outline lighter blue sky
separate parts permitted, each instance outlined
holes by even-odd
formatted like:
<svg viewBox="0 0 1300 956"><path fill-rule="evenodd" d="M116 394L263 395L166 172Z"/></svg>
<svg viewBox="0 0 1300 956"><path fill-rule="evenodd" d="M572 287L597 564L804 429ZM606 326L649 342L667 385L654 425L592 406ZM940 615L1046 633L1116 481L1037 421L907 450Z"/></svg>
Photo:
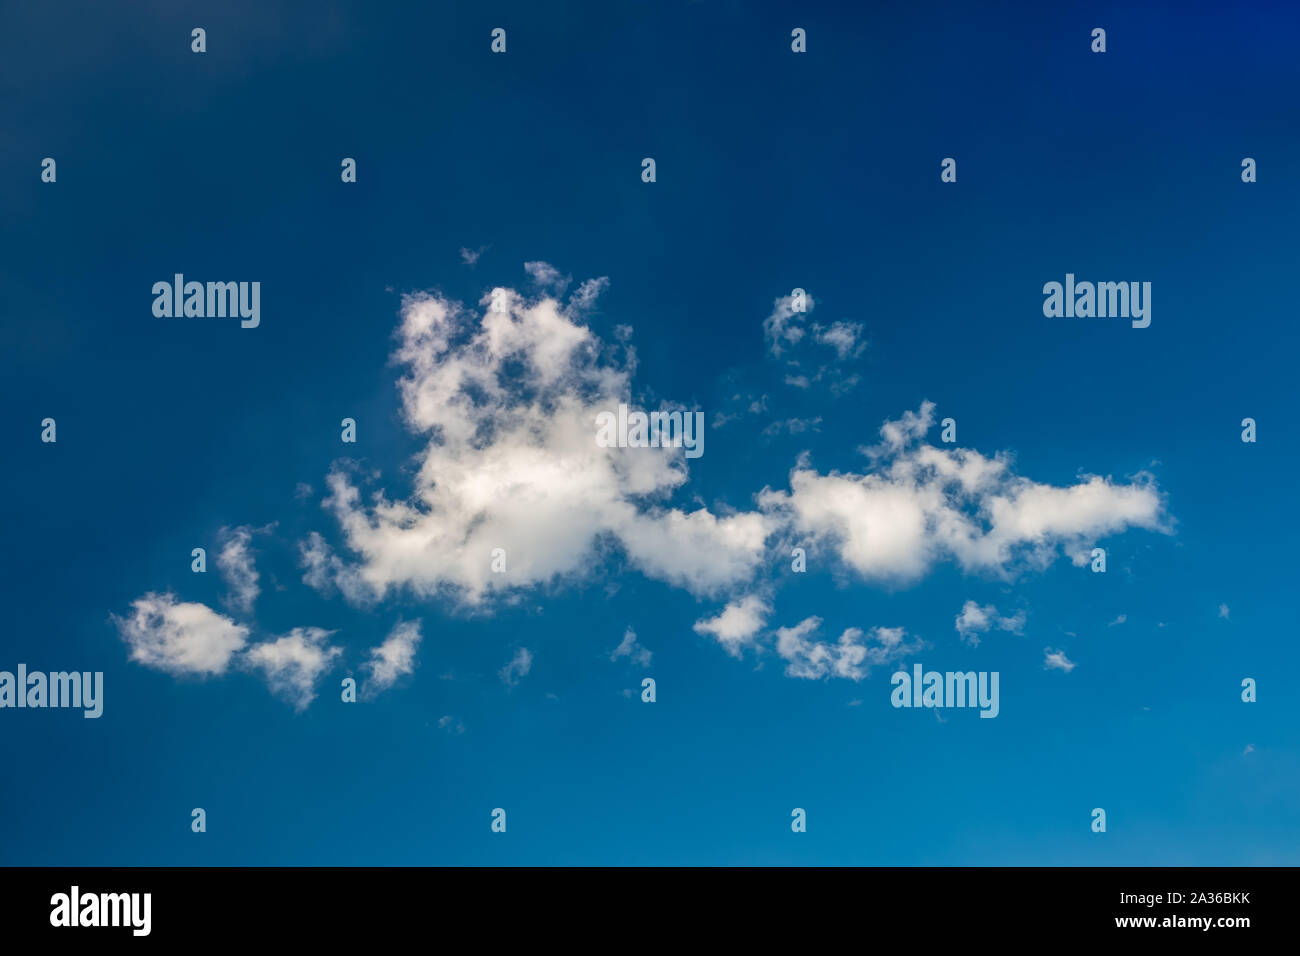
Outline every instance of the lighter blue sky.
<svg viewBox="0 0 1300 956"><path fill-rule="evenodd" d="M671 2L653 9L536 3L376 12L364 3L106 12L99 4L13 9L1 40L0 394L11 464L2 471L8 624L0 638L0 670L102 670L105 714L0 709L0 859L9 864L1297 864L1294 240L1300 144L1288 119L1299 79L1293 8L1280 4L1218 12L1092 5L814 11L769 4ZM573 327L605 345L603 397L705 412L705 455L684 465L684 481L646 498L551 443L533 462L582 461L545 501L590 481L590 506L531 537L524 529L550 512L503 492L437 525L428 556L402 564L400 533L362 555L328 500L333 471L361 488L361 516L371 495L408 503L429 436L404 419L403 299L420 293L463 304L467 336L484 320L481 298L497 286L536 302L548 291L525 262L547 262L571 279L548 326L514 361L537 357ZM994 560L964 560L933 530L913 539L870 521L853 548L854 498L817 531L791 517L791 473L878 475L919 447L995 458L1036 486L1067 489L1100 475L1098 500L1045 506L1051 519L1080 533L1046 537L1050 561L1014 542ZM238 650L206 677L133 660L121 621L146 594L211 608L212 620L248 629ZM920 661L927 669L1000 672L1000 715L891 708L889 674ZM780 629L821 618L817 640L902 627L904 648L865 674L800 676L808 657L781 654ZM1041 287L1070 273L1086 280L1151 281L1153 322L1044 318ZM261 282L261 325L151 314L151 286L181 271L191 280ZM254 650L305 627L337 650L316 681L275 693ZM368 654L405 621L422 633L409 674L352 705L340 700L340 680L366 681ZM761 524L757 548L709 531L651 547L672 509ZM225 529L249 528L258 592L239 607L216 562ZM749 597L768 609L733 651L696 624ZM776 301L798 286L816 303L797 343L764 334ZM881 426L934 402L934 426L900 453L875 457ZM302 550L313 534L337 558L333 589L305 583ZM954 620L970 600L1016 623L963 641ZM509 541L510 571L485 573L480 523ZM443 488L462 465L483 488L472 447L444 451L435 474ZM434 377L474 353L414 343ZM513 364L492 369L510 387L498 408L506 425L521 421ZM1008 478L965 501L968 515L1018 487ZM590 309L569 298L585 279L609 279ZM1066 550L1108 553L1104 575L1074 564ZM348 599L336 586L383 579L389 589ZM492 475L524 478L508 441ZM629 627L650 658L615 654ZM808 573L790 572L790 546L808 548ZM190 28L206 27L208 53L190 53ZM808 29L808 53L790 52L790 29ZM1089 52L1089 31L1106 27L1109 51ZM509 31L506 54L489 53L489 31ZM958 159L958 182L939 181L943 156ZM208 833L190 832L190 809L208 811ZM1258 680L1258 703L1240 701L1242 677ZM356 157L358 181L340 183L342 157ZM358 443L341 444L339 421L358 422ZM205 547L209 570L190 572L190 549ZM42 444L39 422L56 418L58 443ZM958 426L956 447L940 441L940 418ZM658 181L641 182L641 158L655 157ZM1109 814L1105 834L1090 832L1090 810ZM55 158L58 178L40 183L40 160ZM503 807L505 835L489 832L491 809ZM654 704L641 703L641 678L658 683ZM1240 420L1252 417L1260 440L1243 443ZM808 830L790 828L791 808L806 808ZM1249 155L1260 180L1245 184L1239 165Z"/></svg>

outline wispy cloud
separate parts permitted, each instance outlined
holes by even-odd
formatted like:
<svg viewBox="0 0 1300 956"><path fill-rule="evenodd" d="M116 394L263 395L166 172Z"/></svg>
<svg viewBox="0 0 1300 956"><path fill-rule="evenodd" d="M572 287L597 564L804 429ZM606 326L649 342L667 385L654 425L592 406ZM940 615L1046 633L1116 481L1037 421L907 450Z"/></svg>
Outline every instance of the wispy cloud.
<svg viewBox="0 0 1300 956"><path fill-rule="evenodd" d="M863 325L859 323L837 321L826 327L816 326L814 332L816 341L831 348L836 352L837 358L842 361L859 356L866 347L863 337Z"/></svg>
<svg viewBox="0 0 1300 956"><path fill-rule="evenodd" d="M614 649L610 657L610 662L614 662L625 656L641 666L647 666L651 663L652 653L638 643L636 635L632 628L628 627L618 647Z"/></svg>
<svg viewBox="0 0 1300 956"><path fill-rule="evenodd" d="M365 582L359 569L355 566L346 564L333 550L321 534L313 530L299 545L300 566L304 569L303 582L314 590L326 595L339 591L353 604L365 604L373 600L373 591Z"/></svg>
<svg viewBox="0 0 1300 956"><path fill-rule="evenodd" d="M251 611L260 593L259 578L251 548L253 529L245 526L232 529L222 529L219 538L223 543L216 561L230 590L226 600L228 605L235 610L247 614Z"/></svg>
<svg viewBox="0 0 1300 956"><path fill-rule="evenodd" d="M1077 665L1067 657L1064 651L1045 648L1044 669L1057 669L1068 673L1074 669Z"/></svg>
<svg viewBox="0 0 1300 956"><path fill-rule="evenodd" d="M519 648L511 659L499 672L500 679L509 687L515 686L530 673L533 660L532 652L526 648Z"/></svg>
<svg viewBox="0 0 1300 956"><path fill-rule="evenodd" d="M370 659L365 666L370 675L365 690L368 695L374 695L390 687L402 676L413 672L416 653L422 637L420 620L398 623L381 644L370 649Z"/></svg>
<svg viewBox="0 0 1300 956"><path fill-rule="evenodd" d="M762 323L764 337L770 357L784 361L787 369L784 379L785 385L806 390L818 383L826 384L833 394L843 394L857 385L861 376L843 370L842 364L860 356L867 347L863 323L841 320L825 324L808 321L817 304L809 294L797 295L793 293L774 299L772 310Z"/></svg>
<svg viewBox="0 0 1300 956"><path fill-rule="evenodd" d="M817 641L813 637L821 627L822 619L813 615L792 627L781 627L776 630L776 651L787 663L785 674L793 678L818 679L834 676L858 681L868 676L870 669L918 653L924 646L920 639L907 640L904 628L875 627L869 633L855 627L846 629L835 643Z"/></svg>
<svg viewBox="0 0 1300 956"><path fill-rule="evenodd" d="M262 672L272 692L286 699L299 711L305 710L316 696L316 687L320 679L330 668L342 652L341 648L327 645L327 640L336 632L314 627L300 627L277 639L252 646L243 657L247 667Z"/></svg>
<svg viewBox="0 0 1300 956"><path fill-rule="evenodd" d="M533 280L536 285L545 290L560 293L571 283L572 277L563 274L556 268L548 263L540 261L532 261L524 263L524 269Z"/></svg>
<svg viewBox="0 0 1300 956"><path fill-rule="evenodd" d="M974 600L967 600L955 620L955 628L963 640L976 647L980 642L980 635L995 630L1021 634L1026 620L1025 613L1021 611L1010 617L1000 616L995 606L991 605L980 606Z"/></svg>
<svg viewBox="0 0 1300 956"><path fill-rule="evenodd" d="M806 316L814 310L816 303L811 295L805 294L802 299L803 311L798 311L799 301L795 295L786 295L778 297L774 300L772 310L763 323L764 336L771 354L779 357L791 346L800 342L806 334L805 324Z"/></svg>

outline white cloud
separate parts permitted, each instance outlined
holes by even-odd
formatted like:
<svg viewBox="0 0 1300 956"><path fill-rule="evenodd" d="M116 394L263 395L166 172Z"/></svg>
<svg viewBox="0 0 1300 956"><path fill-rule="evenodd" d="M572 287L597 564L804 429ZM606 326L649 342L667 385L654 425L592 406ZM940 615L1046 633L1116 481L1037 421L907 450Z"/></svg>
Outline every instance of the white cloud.
<svg viewBox="0 0 1300 956"><path fill-rule="evenodd" d="M864 327L862 323L839 320L826 325L818 323L808 324L808 317L817 305L811 296L805 296L805 312L795 312L795 296L787 295L774 299L772 312L763 322L763 334L770 355L785 362L787 369L783 380L787 386L806 390L816 383L825 383L833 394L840 395L852 390L860 380L860 375L846 373L841 364L861 355L867 346L863 336ZM826 347L834 351L834 357L827 362Z"/></svg>
<svg viewBox="0 0 1300 956"><path fill-rule="evenodd" d="M1064 651L1054 650L1050 648L1045 648L1044 669L1058 669L1067 673L1073 670L1077 666L1075 662L1069 660Z"/></svg>
<svg viewBox="0 0 1300 956"><path fill-rule="evenodd" d="M867 580L906 584L923 576L938 560L953 559L965 570L1009 574L1015 564L1045 568L1061 550L1073 555L1103 536L1134 527L1162 530L1163 504L1150 476L1141 476L1129 485L1092 475L1067 488L1041 484L1015 475L1004 458L989 459L970 449L942 449L919 442L933 421L934 404L926 401L918 411L881 427L882 444L866 450L874 467L866 473L819 473L801 462L790 472L790 493L766 489L758 496L761 509L772 518L783 518L798 532L829 545L851 569Z"/></svg>
<svg viewBox="0 0 1300 956"><path fill-rule="evenodd" d="M323 594L330 594L337 590L341 591L347 599L357 604L365 604L370 598L372 592L362 580L357 569L344 563L333 551L320 533L312 531L305 541L299 542L300 566L304 568L303 583Z"/></svg>
<svg viewBox="0 0 1300 956"><path fill-rule="evenodd" d="M981 606L968 599L955 619L955 628L962 639L977 647L980 642L980 635L995 629L1018 634L1022 633L1025 622L1025 613L1021 611L1010 617L1001 617L994 605Z"/></svg>
<svg viewBox="0 0 1300 956"><path fill-rule="evenodd" d="M550 264L540 261L532 261L524 263L524 269L537 285L542 289L560 292L572 281L572 277L563 275L560 271Z"/></svg>
<svg viewBox="0 0 1300 956"><path fill-rule="evenodd" d="M651 663L652 653L638 643L636 635L632 628L628 627L619 645L612 653L610 659L612 663L625 656L640 665L647 666Z"/></svg>
<svg viewBox="0 0 1300 956"><path fill-rule="evenodd" d="M1124 624L1127 619L1127 615L1122 613L1109 623L1107 627L1112 627Z"/></svg>
<svg viewBox="0 0 1300 956"><path fill-rule="evenodd" d="M246 614L251 611L260 592L259 575L255 567L253 554L250 547L253 529L244 526L233 529L222 529L219 536L224 543L216 561L230 590L226 600L232 608Z"/></svg>
<svg viewBox="0 0 1300 956"><path fill-rule="evenodd" d="M779 357L789 346L797 344L804 336L806 331L803 326L805 316L813 311L816 303L811 295L805 295L804 302L806 312L794 312L795 299L791 294L774 299L772 312L763 322L764 337L772 354Z"/></svg>
<svg viewBox="0 0 1300 956"><path fill-rule="evenodd" d="M342 652L341 648L328 646L325 641L336 632L314 627L300 627L275 640L254 645L244 654L244 662L249 668L262 671L272 692L285 698L299 711L305 710L316 695L316 684Z"/></svg>
<svg viewBox="0 0 1300 956"><path fill-rule="evenodd" d="M370 659L365 666L371 675L365 688L372 695L390 687L402 676L413 672L416 652L421 641L421 621L399 623L381 644L370 649Z"/></svg>
<svg viewBox="0 0 1300 956"><path fill-rule="evenodd" d="M861 340L863 329L863 324L843 321L836 321L827 327L815 326L814 330L816 341L834 349L839 360L845 360L859 356L866 346Z"/></svg>
<svg viewBox="0 0 1300 956"><path fill-rule="evenodd" d="M175 675L225 675L233 660L245 667L263 671L273 691L289 699L301 711L315 697L315 682L341 652L341 648L327 647L323 643L333 632L315 628L297 628L279 640L248 646L249 629L199 603L177 602L173 595L150 593L132 603L133 614L126 618L113 617L120 633L130 648L130 660Z"/></svg>
<svg viewBox="0 0 1300 956"><path fill-rule="evenodd" d="M1069 487L1055 487L1016 476L1005 458L987 458L972 450L937 448L922 441L935 416L932 402L883 425L866 473L819 473L801 462L790 474L790 491L762 490L757 511L685 510L668 502L689 479L682 448L608 449L595 444L595 419L631 396L631 369L619 346L604 343L581 321L582 308L547 297L531 301L510 289L500 290L507 311L494 313L490 293L477 314L438 296L420 294L404 298L397 361L404 369L399 386L407 427L426 438L409 492L396 496L358 486L345 466L333 469L323 505L339 520L351 559L344 561L315 533L301 547L307 582L316 588L340 587L354 604L379 600L395 589L477 605L524 589L594 574L611 547L622 552L635 570L701 597L730 596L751 585L765 558L766 541L777 531L792 531L822 543L865 579L894 583L916 580L938 560L954 560L968 571L1007 573L1013 564L1047 565L1061 549L1071 554L1100 537L1135 526L1157 528L1163 515L1160 497L1148 477L1126 485L1091 476ZM558 269L533 262L528 270L545 282L557 281ZM490 555L498 547L507 552L507 573L493 573Z"/></svg>
<svg viewBox="0 0 1300 956"><path fill-rule="evenodd" d="M590 301L564 306L549 298L529 302L510 290L504 290L507 312L473 314L444 299L422 294L405 299L397 360L406 370L399 384L407 426L427 438L409 496L393 497L380 490L366 499L342 467L330 473L325 505L341 523L346 545L360 559L345 566L317 535L302 546L307 582L320 587L350 575L350 600L377 599L403 587L422 597L444 594L474 606L496 594L590 573L600 552L614 544L640 572L704 596L723 592L750 578L761 562L772 522L758 511L722 514L701 508L688 512L663 503L688 479L683 448L607 449L596 444L596 416L628 400L631 372L576 316ZM490 555L498 546L507 552L507 573L492 573Z"/></svg>
<svg viewBox="0 0 1300 956"><path fill-rule="evenodd" d="M519 648L513 657L499 672L500 679L508 686L512 687L518 684L520 680L528 675L531 669L533 658L532 652L525 648Z"/></svg>
<svg viewBox="0 0 1300 956"><path fill-rule="evenodd" d="M748 595L726 605L723 611L714 618L697 620L693 628L696 633L713 635L732 656L740 657L743 647L752 643L771 612L771 606L762 598L756 595Z"/></svg>
<svg viewBox="0 0 1300 956"><path fill-rule="evenodd" d="M1230 613L1229 606L1224 603L1220 603L1218 610L1218 617L1221 619L1229 619Z"/></svg>
<svg viewBox="0 0 1300 956"><path fill-rule="evenodd" d="M569 278L543 262L525 266L541 290L535 297L498 289L506 309L494 311L494 293L485 294L478 310L423 292L403 298L396 361L404 424L423 441L408 480L395 491L343 461L329 472L323 506L340 524L339 553L316 531L299 543L304 582L325 594L340 589L349 602L367 606L399 591L423 598L444 596L470 606L595 574L612 554L638 572L698 596L727 602L718 615L695 622L696 633L713 636L734 657L755 643L772 611L760 573L770 566L769 540L806 540L867 581L890 584L915 582L940 561L1004 578L1024 568L1044 568L1062 553L1086 564L1088 547L1101 537L1137 527L1163 531L1168 523L1160 494L1147 474L1124 483L1086 474L1063 488L1018 476L1009 457L926 443L936 407L930 401L883 425L860 470L818 472L802 455L789 474L788 491L764 487L748 510L672 501L687 486L689 462L680 448L606 449L595 443L596 415L636 399L630 329L616 325L617 344L604 342L583 321L608 279L588 279L563 303ZM247 640L249 630L205 607L151 594L139 600L134 619L119 624L136 660L177 673L222 673ZM817 641L804 623L777 632L789 673L856 677L877 659L907 648L901 629L847 630L834 642ZM338 656L319 629L300 629L247 655L297 701L314 692L315 674ZM817 341L847 356L861 347L860 325L804 326L787 299L778 299L764 329L775 350ZM259 590L246 527L231 533L218 561L232 583L236 605L250 610ZM371 651L371 682L382 689L412 666L419 629ZM957 620L958 633L972 642L992 628L1020 633L1025 616L999 617L995 608L967 602ZM500 673L507 685L517 683L531 669L532 653L523 648ZM792 433L817 427L818 419L789 419L777 426ZM615 650L614 659L650 656L634 642ZM491 555L497 547L506 551L508 571L494 574ZM747 396L750 415L766 409L766 399ZM1055 663L1046 666L1074 668L1062 653Z"/></svg>
<svg viewBox="0 0 1300 956"><path fill-rule="evenodd" d="M872 666L880 666L918 652L923 646L919 640L907 641L904 628L875 627L868 634L857 628L846 629L835 643L817 641L811 637L821 628L821 617L812 616L792 627L777 628L776 652L787 662L786 675L795 678L820 679L835 676L857 681L867 677Z"/></svg>
<svg viewBox="0 0 1300 956"><path fill-rule="evenodd" d="M920 408L916 413L906 409L900 419L884 422L878 431L883 441L880 445L865 451L874 458L884 454L901 452L904 448L922 439L933 425L935 404L924 400Z"/></svg>
<svg viewBox="0 0 1300 956"><path fill-rule="evenodd" d="M133 613L127 618L112 617L119 632L130 648L130 660L175 675L221 675L225 673L232 658L246 644L249 629L199 603L177 602L175 595L150 592L132 603Z"/></svg>
<svg viewBox="0 0 1300 956"><path fill-rule="evenodd" d="M607 277L600 277L583 281L575 292L570 295L565 311L570 318L576 318L588 312L594 305L598 298L609 287L609 281ZM615 335L625 342L630 337L632 330L630 326L617 326Z"/></svg>
<svg viewBox="0 0 1300 956"><path fill-rule="evenodd" d="M460 252L460 257L465 264L471 266L475 265L487 247L486 246L476 249L471 249L467 247L461 247Z"/></svg>

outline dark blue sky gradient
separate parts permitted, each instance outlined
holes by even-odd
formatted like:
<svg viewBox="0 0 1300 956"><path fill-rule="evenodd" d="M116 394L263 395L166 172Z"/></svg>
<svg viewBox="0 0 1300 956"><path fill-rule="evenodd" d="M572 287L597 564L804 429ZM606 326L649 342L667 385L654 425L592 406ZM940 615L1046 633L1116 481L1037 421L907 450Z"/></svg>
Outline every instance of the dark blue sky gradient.
<svg viewBox="0 0 1300 956"><path fill-rule="evenodd" d="M0 34L0 309L3 668L103 670L106 713L0 710L0 861L13 864L1294 864L1300 861L1295 528L1295 300L1300 176L1298 10L1293 4L572 4L99 4L4 4ZM1050 484L1150 470L1167 499L1173 534L1133 530L1107 540L1109 573L1095 576L1062 560L1008 584L941 565L916 585L893 589L846 581L824 567L783 584L772 626L820 614L828 628L902 626L928 640L927 666L1001 671L1000 718L891 709L887 667L863 682L790 680L773 657L733 660L691 625L720 606L614 566L484 616L405 596L362 611L304 587L293 545L312 529L339 543L338 525L317 506L345 415L362 425L354 454L400 493L419 442L401 425L391 355L401 293L433 288L470 303L494 285L523 286L523 261L543 259L576 278L610 277L591 328L634 327L637 396L717 412L737 389L771 395L772 417L823 417L818 433L765 438L762 418L711 430L678 500L750 508L761 487L783 488L801 450L822 470L858 468L881 423L929 400L958 420L961 445L1011 453L1020 474ZM252 620L258 639L307 624L334 629L350 654L300 715L248 674L184 681L132 664L109 618L151 589L219 607L219 575L191 575L188 554L226 526L277 523L258 555L265 589ZM760 329L774 299L798 285L815 295L819 318L864 322L870 347L854 366L863 382L845 396L786 388ZM153 318L151 285L178 272L197 280L260 280L262 324ZM1044 318L1041 286L1065 276L1153 283L1152 324ZM342 705L337 682L398 620L420 617L426 631L416 674L372 703ZM960 644L952 620L966 599L1027 611L1027 632ZM658 703L623 698L643 670L608 657L629 625L655 654ZM534 649L533 673L510 690L495 675L518 644ZM1043 670L1043 647L1065 647L1077 670ZM489 833L489 811L509 810L508 834ZM508 29L508 54L488 52L494 26ZM808 833L790 833L790 808L808 809ZM58 444L39 443L43 417L58 419ZM808 54L790 53L792 27L808 29ZM338 181L343 156L358 159L358 183ZM1259 680L1259 703L1239 702L1244 676ZM208 833L190 833L190 808L207 809ZM944 156L958 159L958 183L938 181ZM207 54L189 52L193 26L207 28ZM1238 440L1245 416L1259 421L1258 444ZM57 184L39 182L43 157L58 160ZM1258 160L1259 182L1240 182L1243 156ZM1108 53L1088 51L1095 26L1108 30ZM1110 814L1107 834L1088 830L1096 806ZM657 183L640 182L643 156L657 159ZM462 736L437 729L445 713L465 721ZM472 269L460 247L488 247Z"/></svg>

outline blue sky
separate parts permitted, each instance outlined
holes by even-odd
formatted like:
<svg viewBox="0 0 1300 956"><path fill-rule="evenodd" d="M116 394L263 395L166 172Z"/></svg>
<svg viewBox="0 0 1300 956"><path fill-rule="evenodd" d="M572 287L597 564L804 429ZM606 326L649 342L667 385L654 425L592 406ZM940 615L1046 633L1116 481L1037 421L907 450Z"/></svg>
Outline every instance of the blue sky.
<svg viewBox="0 0 1300 956"><path fill-rule="evenodd" d="M111 11L86 3L8 9L0 49L4 236L0 395L6 410L2 568L10 620L0 639L0 669L103 671L105 713L0 709L0 859L15 864L1296 864L1300 828L1294 525L1293 283L1300 146L1289 106L1299 78L1293 8L1140 4L834 7L674 1L651 8L577 4L410 5L399 13L359 4L201 5ZM565 446L563 400L703 411L705 454ZM890 673L918 662L928 669L1000 672L1000 715L890 707ZM1151 281L1152 323L1044 317L1042 286L1069 273L1097 281ZM180 272L197 281L260 281L261 323L153 316L151 286ZM1003 465L988 485L955 503L933 478L897 478L881 511L868 491L926 455ZM354 704L339 699L345 676L377 689L370 650L418 620L410 670ZM157 621L126 625L147 594L162 608L202 604L207 630L179 627L150 661L131 651L158 645ZM511 351L493 365L466 343L494 322L481 298L512 289ZM496 382L494 397L405 406L401 378L436 396L455 367ZM241 608L216 559L234 530L246 527L257 595ZM749 600L762 619L728 646L701 624ZM274 689L257 660L318 660L320 671ZM882 453L881 425L924 412L933 402L932 425ZM394 504L438 508L414 531L378 517L372 493ZM954 623L968 601L1010 624L964 641ZM476 445L431 436L423 424L496 428ZM446 352L408 330L423 320L456 326ZM921 500L934 506L914 537L889 521ZM881 659L868 669L835 656L841 634ZM508 571L487 572L485 527L507 544ZM811 313L782 317L778 301L800 287L814 299ZM954 513L974 523L978 541L934 529ZM1105 547L1105 575L1068 555ZM528 673L505 681L501 670L526 648ZM1093 482L1087 504L1051 491ZM581 309L577 289L604 277L599 296ZM790 546L806 547L808 572L791 572ZM1092 28L1107 29L1107 53L1089 52ZM1258 160L1258 183L1241 182L1242 157ZM207 53L190 52L191 28L207 29ZM790 52L792 28L807 29L808 53ZM957 159L957 183L940 183L942 158ZM192 548L207 548L207 573L190 572ZM357 182L340 182L341 158L357 159ZM574 354L546 350L573 334L584 342ZM1258 680L1258 702L1240 701L1242 678ZM630 627L640 651L611 658ZM505 55L488 50L496 26L508 30ZM1107 833L1090 831L1092 808L1107 809ZM489 831L494 807L508 811L507 833ZM356 419L358 442L340 442L342 418ZM193 807L207 810L207 833L190 832ZM314 577L303 550L334 558ZM43 418L57 420L57 443L39 441ZM57 160L57 182L40 182L42 158ZM1257 420L1258 442L1241 442L1242 418ZM360 495L339 505L329 475ZM794 807L807 810L807 833L790 831Z"/></svg>

